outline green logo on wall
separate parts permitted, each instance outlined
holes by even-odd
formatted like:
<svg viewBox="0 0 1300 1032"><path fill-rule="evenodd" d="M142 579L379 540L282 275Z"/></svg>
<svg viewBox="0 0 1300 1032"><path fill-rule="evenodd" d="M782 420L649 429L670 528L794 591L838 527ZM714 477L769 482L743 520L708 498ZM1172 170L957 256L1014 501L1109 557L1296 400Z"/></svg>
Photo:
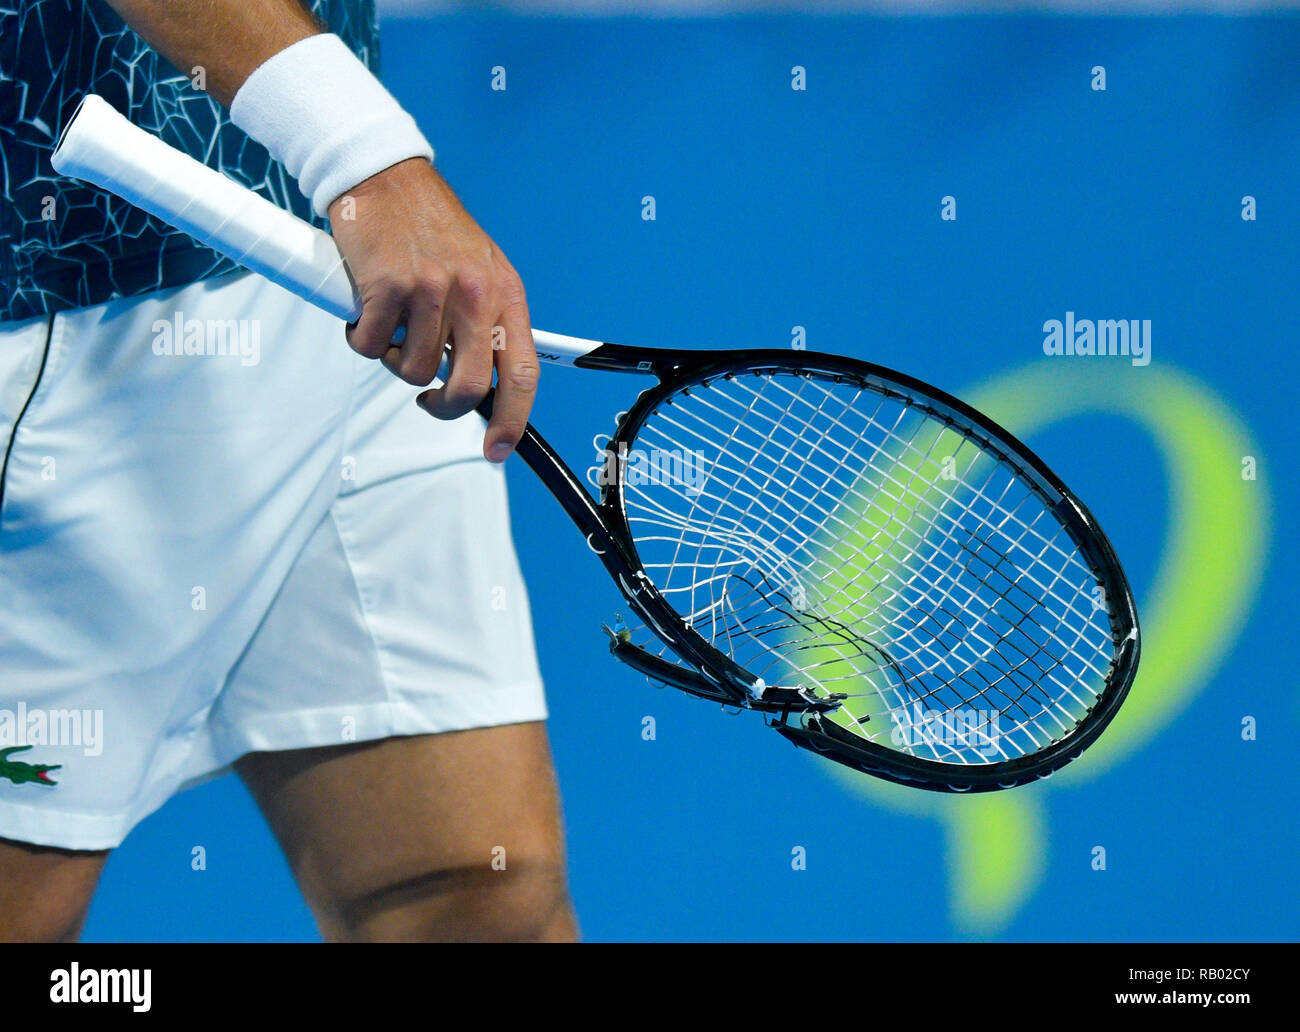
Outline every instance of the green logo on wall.
<svg viewBox="0 0 1300 1032"><path fill-rule="evenodd" d="M1047 361L1016 370L962 396L1022 439L1068 417L1109 413L1137 424L1153 441L1163 458L1168 500L1168 523L1155 575L1138 605L1143 627L1143 660L1130 696L1108 730L1086 754L1045 782L1000 793L951 798L900 788L823 761L825 771L850 790L903 814L937 819L946 829L951 911L960 934L993 936L1007 926L1038 886L1046 866L1047 808L1052 795L1087 783L1133 755L1180 715L1210 680L1237 638L1256 599L1268 541L1268 493L1262 457L1247 428L1217 394L1189 375L1168 367L1084 367ZM1242 477L1245 457L1255 458L1259 480Z"/></svg>

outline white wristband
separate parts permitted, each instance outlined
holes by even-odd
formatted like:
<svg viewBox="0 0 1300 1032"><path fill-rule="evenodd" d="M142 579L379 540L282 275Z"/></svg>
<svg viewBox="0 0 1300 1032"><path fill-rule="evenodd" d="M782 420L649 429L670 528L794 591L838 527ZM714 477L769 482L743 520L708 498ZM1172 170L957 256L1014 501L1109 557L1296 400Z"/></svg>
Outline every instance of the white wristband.
<svg viewBox="0 0 1300 1032"><path fill-rule="evenodd" d="M234 98L230 109L233 122L262 145L294 175L317 215L324 216L330 203L363 180L412 156L433 160L433 150L415 123L379 81L335 34L319 34L300 40L271 57L250 75Z"/></svg>

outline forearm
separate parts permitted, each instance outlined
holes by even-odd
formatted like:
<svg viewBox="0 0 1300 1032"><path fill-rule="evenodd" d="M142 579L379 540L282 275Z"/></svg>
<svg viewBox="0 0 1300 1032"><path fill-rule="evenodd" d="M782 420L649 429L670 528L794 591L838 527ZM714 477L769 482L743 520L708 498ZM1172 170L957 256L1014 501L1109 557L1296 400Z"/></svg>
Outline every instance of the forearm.
<svg viewBox="0 0 1300 1032"><path fill-rule="evenodd" d="M187 76L196 67L204 68L207 90L227 108L248 76L275 53L322 29L298 0L107 0L110 4L137 33Z"/></svg>

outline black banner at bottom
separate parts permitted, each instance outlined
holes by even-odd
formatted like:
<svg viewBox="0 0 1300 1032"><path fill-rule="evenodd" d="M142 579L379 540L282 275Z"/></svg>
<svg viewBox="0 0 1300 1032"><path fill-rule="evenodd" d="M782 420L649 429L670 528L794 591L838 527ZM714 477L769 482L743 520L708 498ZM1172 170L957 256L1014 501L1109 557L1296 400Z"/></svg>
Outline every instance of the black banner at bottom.
<svg viewBox="0 0 1300 1032"><path fill-rule="evenodd" d="M540 967L537 960L421 945L332 946L211 944L13 945L0 946L0 987L7 1025L24 1018L94 1020L110 1011L130 1022L179 1019L338 1020L353 1017L371 1022L396 1008L417 1005L432 1021L450 1005L478 1004L490 1018L515 1010L554 1014L560 1008L617 1018L608 1008L610 991L626 999L619 1009L676 1020L683 1012L667 1009L679 1001L697 1011L711 996L723 1010L734 1005L736 992L782 996L808 1019L810 999L838 997L853 1006L896 1000L913 1021L923 1013L931 1019L1044 1015L1046 1007L1070 1017L1160 1011L1209 1014L1220 1020L1255 1010L1293 1007L1298 987L1282 985L1287 965L1278 945L1076 944L869 944L865 950L834 944L696 944L706 955L678 943L662 953L606 947Z"/></svg>

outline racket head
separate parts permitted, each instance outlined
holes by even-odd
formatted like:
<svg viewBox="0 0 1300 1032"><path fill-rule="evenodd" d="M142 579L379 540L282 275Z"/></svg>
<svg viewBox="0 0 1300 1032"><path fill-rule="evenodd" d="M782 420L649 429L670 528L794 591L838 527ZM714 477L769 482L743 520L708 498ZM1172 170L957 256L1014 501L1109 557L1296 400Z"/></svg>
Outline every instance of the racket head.
<svg viewBox="0 0 1300 1032"><path fill-rule="evenodd" d="M791 743L875 776L925 789L962 792L1006 788L1043 778L1075 758L1102 733L1130 689L1141 651L1138 618L1130 587L1108 539L1086 507L1034 452L982 413L918 379L856 359L804 351L685 352L607 346L581 364L657 374L660 382L641 394L608 441L598 511L617 555L604 557L644 626L612 637L612 652L652 678L719 702L763 711ZM673 460L704 473L700 484L640 482L628 472L639 453L695 444L702 454Z"/></svg>

